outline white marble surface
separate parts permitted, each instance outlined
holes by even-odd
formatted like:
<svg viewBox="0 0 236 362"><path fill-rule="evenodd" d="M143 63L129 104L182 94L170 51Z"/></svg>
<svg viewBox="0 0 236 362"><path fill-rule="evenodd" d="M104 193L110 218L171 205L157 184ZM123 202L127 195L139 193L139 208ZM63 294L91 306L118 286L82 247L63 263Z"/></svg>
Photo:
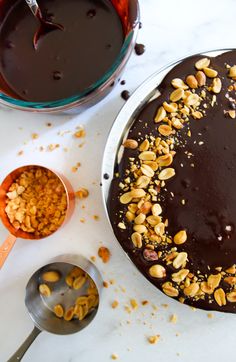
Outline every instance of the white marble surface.
<svg viewBox="0 0 236 362"><path fill-rule="evenodd" d="M194 311L167 298L154 288L139 274L122 253L110 229L103 210L99 185L101 159L108 131L123 103L119 95L123 88L119 86L105 100L90 110L78 116L52 116L28 114L12 111L0 111L0 153L1 157L0 180L15 166L30 163L39 163L53 167L67 176L75 188L85 185L90 191L90 197L84 202L78 203L73 218L65 228L49 238L41 241L33 241L18 240L10 256L0 274L0 362L6 361L28 334L33 325L24 307L24 288L32 272L51 258L62 253L80 253L88 257L95 255L100 244L108 246L112 253L111 261L105 266L97 259L96 263L103 274L105 280L115 279L115 285L104 290L99 313L94 322L85 330L73 336L60 337L46 333L41 334L24 357L25 362L89 362L110 362L112 353L118 353L120 361L139 362L145 360L150 362L159 361L211 361L234 360L235 328L235 316L214 313L214 319L209 319L206 312ZM236 2L232 0L161 0L140 0L143 28L140 32L138 40L146 45L146 52L141 58L133 54L124 76L127 82L125 87L132 92L141 82L159 68L172 61L190 53L217 48L235 47L235 22ZM85 146L79 148L80 140L75 140L70 133L60 136L56 135L58 131L71 130L82 123L86 130ZM129 316L124 310L124 306L131 298L135 298L139 301L146 299L150 301L150 306L141 307ZM39 146L60 142L61 148L52 152L39 152ZM161 339L157 345L148 345L147 336L160 333ZM169 316L174 313L178 316L177 324L169 324ZM80 161L82 165L77 173L72 173L70 168ZM120 307L113 311L110 305L115 298L120 302ZM6 230L0 225L0 235L2 242L7 234ZM39 139L32 141L30 136L34 132L39 133ZM152 303L160 307L152 316ZM92 220L95 213L101 217L99 221ZM46 122L53 122L53 128L46 127ZM24 150L23 156L16 156L19 150ZM79 221L83 216L87 221L83 224ZM63 151L63 147L69 147L68 153ZM160 305L168 303L168 309ZM126 292L122 292L121 287L126 288ZM81 205L85 204L86 208L82 210Z"/></svg>

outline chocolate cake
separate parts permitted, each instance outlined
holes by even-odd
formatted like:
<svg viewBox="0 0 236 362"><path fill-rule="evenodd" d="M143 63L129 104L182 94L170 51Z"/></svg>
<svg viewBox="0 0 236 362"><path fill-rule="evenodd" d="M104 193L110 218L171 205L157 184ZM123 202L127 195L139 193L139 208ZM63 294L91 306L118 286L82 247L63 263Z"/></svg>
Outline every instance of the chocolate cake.
<svg viewBox="0 0 236 362"><path fill-rule="evenodd" d="M111 184L108 205L109 215L116 237L133 262L148 280L167 295L176 299L182 303L208 310L215 310L236 313L236 305L236 146L236 51L228 51L214 58L205 57L201 55L187 58L172 69L166 76L158 88L161 95L157 98L146 103L134 122L123 145L124 149L122 159L115 167L114 178Z"/></svg>

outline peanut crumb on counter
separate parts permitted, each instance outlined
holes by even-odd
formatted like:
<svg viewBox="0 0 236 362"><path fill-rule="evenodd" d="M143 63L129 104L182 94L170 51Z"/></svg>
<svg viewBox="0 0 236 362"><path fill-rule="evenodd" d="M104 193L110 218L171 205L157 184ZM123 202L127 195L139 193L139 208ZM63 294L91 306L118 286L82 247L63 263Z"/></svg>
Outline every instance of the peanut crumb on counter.
<svg viewBox="0 0 236 362"><path fill-rule="evenodd" d="M167 309L169 306L168 304L161 304L162 307Z"/></svg>
<svg viewBox="0 0 236 362"><path fill-rule="evenodd" d="M77 172L79 168L81 165L80 161L79 163L78 161L76 165L71 167L71 171L73 172Z"/></svg>
<svg viewBox="0 0 236 362"><path fill-rule="evenodd" d="M136 300L137 299L130 299L130 304L133 310L134 308L134 310L138 309L138 304Z"/></svg>
<svg viewBox="0 0 236 362"><path fill-rule="evenodd" d="M86 219L85 221L85 218L80 218L80 222L83 223L85 223Z"/></svg>
<svg viewBox="0 0 236 362"><path fill-rule="evenodd" d="M152 307L155 312L156 310L157 312L158 308L157 306L153 304Z"/></svg>
<svg viewBox="0 0 236 362"><path fill-rule="evenodd" d="M39 137L40 136L36 133L32 133L31 136L32 139L38 139Z"/></svg>
<svg viewBox="0 0 236 362"><path fill-rule="evenodd" d="M195 313L196 309L196 308L191 306L192 311L194 311Z"/></svg>
<svg viewBox="0 0 236 362"><path fill-rule="evenodd" d="M114 285L115 284L115 280L113 279L112 279L109 281L111 285Z"/></svg>
<svg viewBox="0 0 236 362"><path fill-rule="evenodd" d="M89 191L85 188L81 188L79 189L75 192L75 196L80 199L85 198L87 198L89 195Z"/></svg>
<svg viewBox="0 0 236 362"><path fill-rule="evenodd" d="M68 134L72 132L69 130L61 130L63 131L59 131L58 130L57 135L61 136L65 136L63 135Z"/></svg>
<svg viewBox="0 0 236 362"><path fill-rule="evenodd" d="M175 337L179 337L180 335L181 334L177 332L175 335L177 336Z"/></svg>
<svg viewBox="0 0 236 362"><path fill-rule="evenodd" d="M119 304L120 303L116 300L114 301L113 301L111 305L113 309L117 308Z"/></svg>
<svg viewBox="0 0 236 362"><path fill-rule="evenodd" d="M96 256L91 256L90 259L93 263L94 262L96 261Z"/></svg>
<svg viewBox="0 0 236 362"><path fill-rule="evenodd" d="M93 215L93 219L97 221L101 219L100 218L99 215Z"/></svg>
<svg viewBox="0 0 236 362"><path fill-rule="evenodd" d="M211 319L215 317L214 316L212 313L208 313L207 316L210 320Z"/></svg>
<svg viewBox="0 0 236 362"><path fill-rule="evenodd" d="M24 151L22 150L21 150L16 154L19 156L23 155Z"/></svg>
<svg viewBox="0 0 236 362"><path fill-rule="evenodd" d="M78 130L74 133L74 137L78 138L82 138L86 136L86 133L83 127L79 126L81 127L78 127Z"/></svg>
<svg viewBox="0 0 236 362"><path fill-rule="evenodd" d="M124 306L125 311L129 314L131 313L131 308L127 305Z"/></svg>
<svg viewBox="0 0 236 362"><path fill-rule="evenodd" d="M156 335L152 336L149 336L148 338L148 342L151 344L156 344L160 339L160 335Z"/></svg>
<svg viewBox="0 0 236 362"><path fill-rule="evenodd" d="M106 289L107 288L109 287L109 283L105 281L103 281L103 285Z"/></svg>
<svg viewBox="0 0 236 362"><path fill-rule="evenodd" d="M178 318L176 314L172 314L170 317L169 321L172 323L176 324L178 320Z"/></svg>
<svg viewBox="0 0 236 362"><path fill-rule="evenodd" d="M51 127L52 125L52 123L48 122L46 124L47 127Z"/></svg>
<svg viewBox="0 0 236 362"><path fill-rule="evenodd" d="M111 359L113 360L117 360L118 359L118 355L114 353L111 355Z"/></svg>
<svg viewBox="0 0 236 362"><path fill-rule="evenodd" d="M79 143L78 148L82 148L85 144L85 142L84 142L80 144Z"/></svg>
<svg viewBox="0 0 236 362"><path fill-rule="evenodd" d="M51 152L60 147L60 144L51 144L47 146L47 150Z"/></svg>
<svg viewBox="0 0 236 362"><path fill-rule="evenodd" d="M102 259L103 263L107 263L110 259L111 254L108 248L101 246L98 250L98 256Z"/></svg>
<svg viewBox="0 0 236 362"><path fill-rule="evenodd" d="M150 301L144 300L140 303L144 306L146 305L150 303L148 302Z"/></svg>
<svg viewBox="0 0 236 362"><path fill-rule="evenodd" d="M44 147L42 146L40 146L39 149L40 152L44 151Z"/></svg>

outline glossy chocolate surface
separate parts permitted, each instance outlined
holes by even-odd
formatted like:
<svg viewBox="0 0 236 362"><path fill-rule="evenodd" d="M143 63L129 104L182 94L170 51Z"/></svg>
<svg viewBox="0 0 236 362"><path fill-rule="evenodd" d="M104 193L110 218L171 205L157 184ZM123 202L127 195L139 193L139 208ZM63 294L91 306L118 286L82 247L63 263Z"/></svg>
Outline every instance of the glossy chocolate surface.
<svg viewBox="0 0 236 362"><path fill-rule="evenodd" d="M231 82L227 75L226 63L232 66L236 64L236 50L211 59L211 67L217 70L222 82L222 91L217 96L217 104L206 109L206 116L199 120L190 117L189 127L191 131L191 137L187 136L188 126L177 132L177 136L180 141L175 147L176 154L172 166L176 173L175 177L167 181L167 187L161 191L161 204L163 211L163 218L169 221L168 231L170 235L174 235L180 230L186 229L188 236L188 241L184 244L178 246L178 251L187 251L189 261L186 267L195 273L199 271L203 274L217 274L216 267L221 267L225 270L236 263L236 193L235 189L236 171L236 119L232 119L224 112L235 108L235 102L228 99L228 93L227 89ZM123 157L115 171L119 173L119 177L113 179L110 191L109 210L110 217L115 234L121 245L141 272L156 286L161 289L162 283L170 279L170 275L177 271L170 265L167 269L167 277L161 280L150 277L148 270L154 262L145 260L143 256L143 249L135 249L131 241L132 225L127 223L127 230L122 230L117 226L120 221L120 210L126 211L128 206L120 204L119 198L120 194L119 183L125 179L125 170L129 168L129 157L137 158L138 150L125 149ZM154 123L154 118L158 109L164 101L168 101L170 93L174 90L170 81L175 78L185 79L187 75L196 73L194 66L195 62L202 57L190 57L173 68L167 75L158 88L161 93L160 97L146 104L136 119L129 132L127 138L142 141L148 134L158 138L158 125ZM220 307L213 299L210 303L206 296L205 300L186 299L185 303L199 308L216 310L236 313L236 303L228 303ZM226 292L230 290L229 285L222 281L220 285ZM229 94L236 100L235 91ZM208 78L207 85L211 84L212 80ZM186 151L193 155L188 158ZM181 204L184 199L186 204Z"/></svg>
<svg viewBox="0 0 236 362"><path fill-rule="evenodd" d="M101 78L112 66L120 53L124 39L124 31L122 21L110 0L40 0L39 4L42 10L43 17L47 20L60 24L64 27L63 31L59 30L51 31L40 39L36 51L33 46L34 33L39 29L39 24L30 11L25 2L20 0L15 2L2 23L0 30L0 50L1 54L0 65L0 73L17 98L35 102L59 100L75 95L85 90Z"/></svg>

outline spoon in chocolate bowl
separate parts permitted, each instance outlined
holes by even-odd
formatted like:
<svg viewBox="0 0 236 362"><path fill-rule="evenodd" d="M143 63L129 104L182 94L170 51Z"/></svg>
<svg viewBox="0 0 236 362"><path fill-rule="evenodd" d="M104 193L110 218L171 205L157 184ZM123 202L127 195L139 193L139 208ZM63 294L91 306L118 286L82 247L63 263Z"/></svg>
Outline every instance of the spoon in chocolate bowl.
<svg viewBox="0 0 236 362"><path fill-rule="evenodd" d="M44 18L38 4L36 0L25 0L31 11L35 17L39 20L40 24L39 28L35 33L33 39L33 44L35 49L37 49L38 43L41 37L45 36L45 35L54 30L64 30L64 27L60 24L49 21Z"/></svg>

